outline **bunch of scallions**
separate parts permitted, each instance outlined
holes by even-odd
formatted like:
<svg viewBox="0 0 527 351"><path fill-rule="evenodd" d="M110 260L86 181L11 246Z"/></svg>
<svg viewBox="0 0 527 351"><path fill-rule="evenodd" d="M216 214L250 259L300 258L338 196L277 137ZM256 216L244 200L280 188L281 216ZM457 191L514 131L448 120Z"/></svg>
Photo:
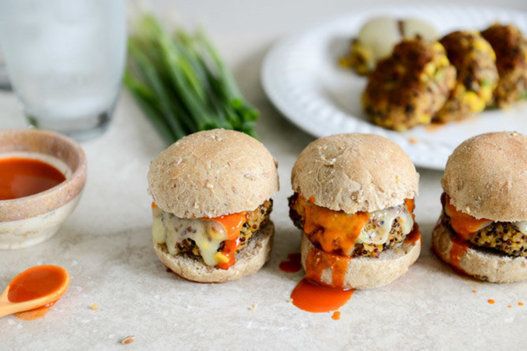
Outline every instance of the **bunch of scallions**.
<svg viewBox="0 0 527 351"><path fill-rule="evenodd" d="M186 135L197 131L218 128L237 130L254 136L254 126L259 114L257 110L247 102L241 94L231 73L203 31L199 29L192 33L178 28L171 34L165 30L158 20L153 15L144 15L138 23L134 34L129 38L128 45L129 54L124 83L148 118L167 142L171 143Z"/></svg>

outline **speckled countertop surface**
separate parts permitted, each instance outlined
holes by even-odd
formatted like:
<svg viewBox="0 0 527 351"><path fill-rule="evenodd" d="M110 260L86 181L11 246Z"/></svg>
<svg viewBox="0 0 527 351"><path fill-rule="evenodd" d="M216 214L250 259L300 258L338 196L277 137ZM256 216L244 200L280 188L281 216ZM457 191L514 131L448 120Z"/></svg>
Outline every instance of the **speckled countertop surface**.
<svg viewBox="0 0 527 351"><path fill-rule="evenodd" d="M344 1L316 2L281 2L276 0L259 3L208 0L195 3L157 1L155 5L164 13L177 12L176 17L195 18L205 24L233 67L245 94L263 111L258 134L279 162L282 189L275 197L275 209L272 216L277 228L272 260L261 272L240 281L219 285L195 284L183 281L168 273L156 257L150 243L150 199L147 193L145 177L149 162L164 146L126 93L121 95L113 124L103 137L82 144L88 156L88 182L80 205L58 234L48 242L32 248L0 252L0 286L4 287L15 274L29 266L42 263L55 263L67 267L72 277L70 291L42 320L22 321L12 317L0 319L0 350L151 350L170 349L187 350L218 349L370 349L441 350L464 349L526 349L527 307L518 306L519 301L527 302L527 283L504 285L484 284L455 275L430 253L430 232L440 210L440 173L421 170L421 193L416 202L416 213L425 239L421 257L405 276L385 288L357 292L343 309L340 321L331 320L331 313L311 314L297 309L289 301L289 293L303 274L287 274L278 270L278 264L288 253L298 251L299 234L288 219L286 198L290 195L289 173L296 156L311 139L281 118L266 99L259 85L259 70L262 58L271 43L281 35L343 12L353 10L353 2ZM23 126L22 110L11 93L0 93L0 128ZM136 337L132 344L120 345L119 340L129 335ZM522 1L506 1L511 7L526 8ZM495 299L495 305L488 304L487 299Z"/></svg>

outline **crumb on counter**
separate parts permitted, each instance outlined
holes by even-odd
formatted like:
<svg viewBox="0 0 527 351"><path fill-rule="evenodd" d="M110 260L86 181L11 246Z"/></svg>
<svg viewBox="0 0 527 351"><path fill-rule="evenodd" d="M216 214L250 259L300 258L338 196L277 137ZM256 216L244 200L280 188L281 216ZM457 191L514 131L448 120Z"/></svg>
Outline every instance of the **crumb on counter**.
<svg viewBox="0 0 527 351"><path fill-rule="evenodd" d="M432 123L425 126L425 130L429 132L435 132L442 128L445 124L443 123L436 122L432 122Z"/></svg>
<svg viewBox="0 0 527 351"><path fill-rule="evenodd" d="M513 305L509 304L508 303L507 308L512 308L512 306Z"/></svg>
<svg viewBox="0 0 527 351"><path fill-rule="evenodd" d="M126 336L126 337L120 340L120 344L125 345L127 345L133 343L135 341L135 337L130 335L131 336Z"/></svg>
<svg viewBox="0 0 527 351"><path fill-rule="evenodd" d="M477 293L477 289L473 288L472 291L473 294L476 294Z"/></svg>
<svg viewBox="0 0 527 351"><path fill-rule="evenodd" d="M88 308L93 311L95 311L99 309L99 306L95 303L93 303L89 305Z"/></svg>
<svg viewBox="0 0 527 351"><path fill-rule="evenodd" d="M489 299L487 300L488 304L492 304L490 305L495 304L495 300L493 299Z"/></svg>
<svg viewBox="0 0 527 351"><path fill-rule="evenodd" d="M524 302L522 301L518 301L517 305L518 303L518 306L523 307L524 306Z"/></svg>
<svg viewBox="0 0 527 351"><path fill-rule="evenodd" d="M251 311L255 311L258 305L256 303L252 303L254 304L252 304L247 308Z"/></svg>
<svg viewBox="0 0 527 351"><path fill-rule="evenodd" d="M417 138L413 137L409 137L408 140L409 143L412 144L416 144L420 141Z"/></svg>
<svg viewBox="0 0 527 351"><path fill-rule="evenodd" d="M340 320L341 314L341 312L339 311L334 311L331 317L334 320Z"/></svg>

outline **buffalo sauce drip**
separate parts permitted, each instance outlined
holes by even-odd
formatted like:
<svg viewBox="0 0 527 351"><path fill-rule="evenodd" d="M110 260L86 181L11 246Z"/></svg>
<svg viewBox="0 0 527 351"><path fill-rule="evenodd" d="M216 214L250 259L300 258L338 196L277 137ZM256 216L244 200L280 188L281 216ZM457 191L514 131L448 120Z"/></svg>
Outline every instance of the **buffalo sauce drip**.
<svg viewBox="0 0 527 351"><path fill-rule="evenodd" d="M450 224L456 235L452 236L451 242L451 246L449 254L450 263L458 273L464 274L465 273L461 266L461 260L468 250L469 246L466 241L470 240L474 234L492 222L491 220L482 218L481 220L459 211L451 204L450 199L445 192L442 196L442 201L446 215L450 218Z"/></svg>
<svg viewBox="0 0 527 351"><path fill-rule="evenodd" d="M413 244L420 240L421 238L421 234L418 226L415 222L411 232L406 236L405 241L407 243L409 243Z"/></svg>
<svg viewBox="0 0 527 351"><path fill-rule="evenodd" d="M352 296L353 290L342 290L344 283L347 267L350 257L336 255L330 253L338 250L348 255L352 253L357 239L362 229L369 219L369 215L363 211L351 215L314 205L315 199L311 196L307 202L303 197L299 196L300 205L304 208L304 231L312 242L317 242L323 250L313 249L308 252L305 263L306 274L304 279L299 282L291 294L293 304L303 310L311 312L327 312L336 310L345 304ZM326 270L332 270L331 286L320 285L322 281L322 276Z"/></svg>
<svg viewBox="0 0 527 351"><path fill-rule="evenodd" d="M459 211L450 203L449 197L445 194L444 201L444 205L445 213L449 216L451 225L453 230L464 240L470 240L473 235L478 231L493 221L486 219L478 219L466 214Z"/></svg>
<svg viewBox="0 0 527 351"><path fill-rule="evenodd" d="M43 265L30 268L19 275L10 283L7 297L10 302L23 302L40 298L48 295L60 289L68 278L64 270L60 267L49 265ZM17 318L28 320L39 318L44 316L48 311L50 307L54 305L56 300L41 307L28 311L21 312L16 314Z"/></svg>
<svg viewBox="0 0 527 351"><path fill-rule="evenodd" d="M305 259L305 267L306 273L305 278L298 283L291 295L293 304L299 308L311 312L326 312L338 310L342 306L351 298L354 290L343 290L347 268L356 241L364 226L369 220L369 214L361 211L351 215L341 212L334 211L314 205L314 198L310 198L307 202L303 197L299 196L298 200L304 209L304 231L311 241L319 244L323 250L314 248L309 251ZM413 230L406 239L411 242L417 242L420 238L419 227L415 224ZM332 271L330 286L322 285L322 278L326 271ZM413 216L414 204L413 199L408 199L404 201L408 210ZM333 312L332 318L336 320L340 318L340 311ZM334 254L335 249L343 252L346 256Z"/></svg>
<svg viewBox="0 0 527 351"><path fill-rule="evenodd" d="M28 196L45 191L63 182L66 178L61 172L52 166L39 160L19 157L0 158L0 200L9 200Z"/></svg>
<svg viewBox="0 0 527 351"><path fill-rule="evenodd" d="M411 213L413 218L415 219L414 208L415 210L415 204L414 199L405 199L404 202L406 207L408 211L409 212Z"/></svg>
<svg viewBox="0 0 527 351"><path fill-rule="evenodd" d="M312 201L306 202L304 198L300 196L299 199L300 203L304 205L305 212L304 221L304 231L309 237L311 241L319 244L324 251L329 253L339 249L346 255L350 255L353 251L356 241L362 229L369 219L368 213L364 212L359 212L350 215L343 212L330 210L313 204Z"/></svg>
<svg viewBox="0 0 527 351"><path fill-rule="evenodd" d="M282 261L279 265L280 270L285 271L283 272L294 273L300 271L302 267L301 264L301 254L299 253L292 253L288 254L287 260Z"/></svg>
<svg viewBox="0 0 527 351"><path fill-rule="evenodd" d="M227 239L224 242L224 246L221 252L227 259L223 262L219 262L216 267L223 269L227 269L233 265L236 261L236 253L239 243L239 237L241 229L246 220L246 212L236 213L222 216L214 218L206 218L205 220L215 221L220 224L224 227Z"/></svg>
<svg viewBox="0 0 527 351"><path fill-rule="evenodd" d="M350 257L346 257L322 252L321 250L313 249L308 252L305 263L306 269L306 273L305 277L310 280L318 282L322 282L322 276L325 270L331 269L332 273L332 282L331 287L342 288L345 280L345 275Z"/></svg>
<svg viewBox="0 0 527 351"><path fill-rule="evenodd" d="M454 236L453 236L451 240L451 246L449 255L450 263L458 273L465 273L461 266L461 260L468 250L468 246L466 242Z"/></svg>

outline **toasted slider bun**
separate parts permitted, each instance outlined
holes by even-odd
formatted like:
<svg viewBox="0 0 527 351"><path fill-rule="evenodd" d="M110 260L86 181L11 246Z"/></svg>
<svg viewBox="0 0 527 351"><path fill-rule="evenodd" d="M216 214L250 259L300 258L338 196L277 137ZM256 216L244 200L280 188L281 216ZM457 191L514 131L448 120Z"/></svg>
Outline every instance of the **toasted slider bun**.
<svg viewBox="0 0 527 351"><path fill-rule="evenodd" d="M472 246L467 246L465 251L461 256L458 263L452 262L452 247L457 244L453 242L450 230L440 222L434 229L432 235L432 247L435 253L445 262L452 265L456 265L455 268L465 273L478 279L495 283L509 283L521 281L527 279L527 258L523 257L516 257L489 252L478 249Z"/></svg>
<svg viewBox="0 0 527 351"><path fill-rule="evenodd" d="M208 266L199 261L194 258L184 255L173 256L169 254L165 244L158 244L154 243L154 249L161 262L168 268L180 277L190 281L205 283L220 283L239 279L245 276L253 274L260 270L263 266L270 258L272 248L274 232L274 224L270 221L254 235L248 243L247 247L243 248L237 256L237 261L233 266L226 270Z"/></svg>
<svg viewBox="0 0 527 351"><path fill-rule="evenodd" d="M405 274L410 266L416 261L420 254L421 248L421 239L414 242L409 242L405 241L400 247L383 251L378 258L363 257L347 258L347 268L344 277L344 282L343 289L364 289L375 288L387 285ZM305 235L302 235L301 244L301 261L304 268L307 272L306 263L306 259L311 250L316 250L317 254L323 256L334 256L315 247ZM332 267L328 267L323 272L321 276L322 283L329 285L333 285L333 271Z"/></svg>
<svg viewBox="0 0 527 351"><path fill-rule="evenodd" d="M527 220L527 137L516 132L499 132L479 135L465 141L457 147L448 160L442 182L443 188L450 198L450 202L460 211L476 218L485 218L494 221L510 222Z"/></svg>
<svg viewBox="0 0 527 351"><path fill-rule="evenodd" d="M152 161L148 174L149 190L158 207L181 218L217 217L228 214L254 210L278 190L279 186L276 162L263 144L248 135L236 131L216 129L192 134L181 139L162 152Z"/></svg>
<svg viewBox="0 0 527 351"><path fill-rule="evenodd" d="M402 204L408 198L413 199L418 193L419 175L409 157L398 145L386 138L379 136L367 134L341 134L318 139L308 145L299 156L292 171L292 184L293 190L308 199L313 198L316 205L336 211L343 211L350 214L360 211L371 212Z"/></svg>

